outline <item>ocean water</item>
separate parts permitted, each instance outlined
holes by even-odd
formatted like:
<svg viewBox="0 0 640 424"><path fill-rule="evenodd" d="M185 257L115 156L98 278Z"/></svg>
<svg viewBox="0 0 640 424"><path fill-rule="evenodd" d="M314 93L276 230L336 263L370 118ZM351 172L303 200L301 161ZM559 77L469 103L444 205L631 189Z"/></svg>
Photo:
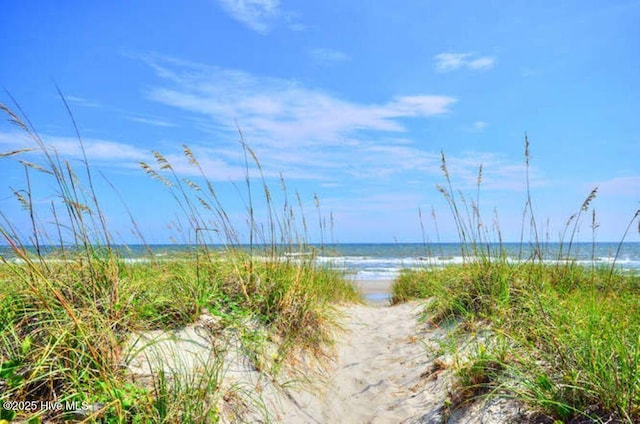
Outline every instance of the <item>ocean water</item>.
<svg viewBox="0 0 640 424"><path fill-rule="evenodd" d="M461 264L471 256L462 254L465 247L457 243L432 244L343 244L330 246L320 251L317 261L345 271L353 276L357 280L390 280L397 277L401 269L406 268L439 267L451 264ZM623 243L618 254L619 243L579 243L571 245L571 251L567 252L568 246L557 243L549 243L542 246L543 260L549 263L555 263L560 258L569 257L577 263L587 266L614 266L620 269L640 272L640 243ZM532 256L533 248L516 243L506 243L500 248L499 244L488 245L490 256L495 257L501 249L508 259L515 262L528 260ZM483 252L487 254L486 245Z"/></svg>
<svg viewBox="0 0 640 424"><path fill-rule="evenodd" d="M457 243L424 244L418 243L361 243L357 244L311 245L309 250L315 251L317 263L345 271L356 280L391 280L397 277L402 268L436 267L464 263L463 246ZM588 266L602 266L609 267L613 265L620 269L640 272L640 242L623 243L618 254L619 243L574 243L568 253L568 246L557 243L549 243L542 246L543 260L553 263L568 256L580 264ZM505 243L501 248L509 261L524 261L531 257L532 249L519 243ZM129 261L145 260L149 252L147 247L138 245L118 247L123 257ZM187 252L195 247L187 245L153 245L150 252L158 257ZM11 259L13 255L8 247L0 247L0 256ZM488 246L491 256L495 256L500 250L500 245L494 244ZM292 253L294 257L300 253Z"/></svg>

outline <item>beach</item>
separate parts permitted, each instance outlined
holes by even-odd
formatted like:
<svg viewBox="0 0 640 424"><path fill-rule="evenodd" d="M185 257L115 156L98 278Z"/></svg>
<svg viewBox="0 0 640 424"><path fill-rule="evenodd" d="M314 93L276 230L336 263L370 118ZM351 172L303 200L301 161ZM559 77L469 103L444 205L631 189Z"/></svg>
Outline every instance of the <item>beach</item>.
<svg viewBox="0 0 640 424"><path fill-rule="evenodd" d="M357 280L353 283L358 289L362 297L368 304L375 305L384 305L389 303L391 294L391 289L393 284L393 280L381 279L369 279L365 280Z"/></svg>
<svg viewBox="0 0 640 424"><path fill-rule="evenodd" d="M446 380L428 379L425 372L431 369L434 358L428 358L417 335L421 332L416 320L421 308L416 302L392 307L386 306L357 305L342 307L344 333L338 338L335 357L325 376L326 380L314 392L292 391L287 394L292 402L285 404L276 418L277 422L290 423L369 422L373 423L404 422L419 418L442 402L446 393Z"/></svg>
<svg viewBox="0 0 640 424"><path fill-rule="evenodd" d="M481 421L487 423L524 422L526 415L518 402L501 399L473 402L449 411L453 381L452 366L453 357L437 347L453 333L455 327L434 327L419 319L424 309L424 302L410 302L392 306L381 297L389 298L390 280L366 280L357 283L368 302L338 306L339 320L333 349L322 362L310 360L304 353L289 363L290 370L272 378L257 370L252 362L238 349L233 347L226 352L222 391L219 408L223 422L332 423L427 423L438 422L473 423ZM160 367L169 370L179 369L181 374L197 373L208 362L216 348L214 339L203 335L201 329L210 325L211 317L203 316L197 323L172 334L158 332L145 336L153 351L132 361L130 371L139 379L151 372L149 365L157 372ZM239 392L245 395L231 395Z"/></svg>
<svg viewBox="0 0 640 424"><path fill-rule="evenodd" d="M341 307L343 332L337 339L335 356L312 390L301 386L286 390L284 396L264 397L275 422L295 424L302 423L474 423L481 422L489 424L526 422L528 414L518 402L504 399L479 400L460 406L453 411L449 410L453 378L451 367L453 358L447 354L441 355L436 346L450 335L452 328L434 328L418 320L424 305L415 301L393 306L374 304ZM367 289L367 293L378 293L380 285Z"/></svg>

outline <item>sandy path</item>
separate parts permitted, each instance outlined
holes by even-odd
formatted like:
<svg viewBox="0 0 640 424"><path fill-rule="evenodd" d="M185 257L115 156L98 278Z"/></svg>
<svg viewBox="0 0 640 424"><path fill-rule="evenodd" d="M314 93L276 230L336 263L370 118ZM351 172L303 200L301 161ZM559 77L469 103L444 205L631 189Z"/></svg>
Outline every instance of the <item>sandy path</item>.
<svg viewBox="0 0 640 424"><path fill-rule="evenodd" d="M337 345L337 359L324 388L312 395L307 393L290 393L295 408L289 407L278 417L278 421L288 423L393 423L419 421L424 414L443 402L445 395L444 382L438 382L428 371L433 358L429 358L420 337L421 330L416 320L420 308L415 302L391 307L360 305L344 308L344 332Z"/></svg>
<svg viewBox="0 0 640 424"><path fill-rule="evenodd" d="M357 305L344 308L343 328L347 331L338 338L336 361L323 386L313 393L288 392L288 401L281 404L282 413L275 416L273 421L284 423L327 423L331 424L348 423L429 423L470 424L474 423L495 424L530 422L528 414L517 402L501 398L482 399L459 406L453 411L447 408L453 380L450 354L444 354L438 347L441 341L448 338L452 328L434 328L417 321L423 306L417 303L408 303L395 306L378 305Z"/></svg>
<svg viewBox="0 0 640 424"><path fill-rule="evenodd" d="M451 329L430 327L417 321L422 308L419 303L408 303L392 306L378 300L378 296L373 296L373 301L366 305L349 305L341 308L343 332L336 334L335 360L319 374L317 369L305 368L303 359L298 370L312 378L315 384L277 384L267 375L259 373L238 347L227 351L222 389L232 391L241 388L241 392L254 398L248 402L234 401L235 397L225 396L220 406L224 423L249 422L354 424L359 423L521 423L525 421L518 405L501 399L474 402L450 412L446 406L452 383L452 357L439 349L439 343L448 338ZM211 358L215 348L212 338L203 336L202 328L207 326L207 320L202 317L197 324L173 333L151 332L143 336L145 340L159 339L130 363L132 375L142 378L150 375L152 369L179 370L180 374L200 373ZM361 287L366 299L384 289L384 285L374 286Z"/></svg>

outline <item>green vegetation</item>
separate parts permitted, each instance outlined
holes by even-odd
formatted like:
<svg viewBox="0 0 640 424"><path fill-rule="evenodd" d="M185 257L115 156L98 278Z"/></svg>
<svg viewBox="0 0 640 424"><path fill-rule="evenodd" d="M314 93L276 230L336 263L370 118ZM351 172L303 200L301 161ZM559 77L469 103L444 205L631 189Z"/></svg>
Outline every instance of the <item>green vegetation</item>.
<svg viewBox="0 0 640 424"><path fill-rule="evenodd" d="M184 328L207 316L224 329L233 329L256 370L276 374L296 349L322 356L329 344L336 321L335 303L359 301L355 288L337 271L317 266L307 242L307 226L299 194L291 205L284 180L280 183L284 205L276 208L256 154L240 139L245 161L246 234L241 236L214 187L190 149L184 145L184 156L200 176L191 180L180 177L162 153L155 152L155 164L139 163L144 173L163 184L183 214L181 218L194 249L172 257L147 256L136 262L127 261L115 246L92 181L92 171L85 158L80 173L46 146L27 119L0 104L0 108L32 141L38 164L21 159L26 150L0 154L0 160L17 160L25 169L25 188L13 191L29 219L31 230L27 236L0 212L0 236L12 254L0 258L0 421L83 420L105 422L217 422L220 418L220 402L248 395L222 387L225 356L224 348L200 365L198 374L156 369L147 385L130 377L131 336L154 330L168 331ZM457 266L404 271L393 286L393 302L430 298L425 316L432 323L461 322L460 330L483 333L455 359L457 386L448 403L452 408L483 395L518 398L549 418L563 421L640 422L640 276L609 268L578 266L571 259L574 236L598 191L594 189L566 224L560 256L550 263L540 238L529 194L523 212L523 230L532 234L531 255L512 262L500 247L502 238L496 222L491 233L479 210L482 166L478 174L476 199L469 201L453 190L444 155L441 164L447 183L439 189L447 200L459 234L464 263ZM45 206L34 200L32 181L43 178L56 200ZM45 401L66 404L62 411L41 406ZM260 199L256 199L252 172L259 176ZM628 231L640 215L638 210L629 222ZM264 210L265 219L258 219L258 209ZM319 216L321 234L327 228ZM141 235L132 216L133 230ZM525 154L528 171L528 140Z"/></svg>
<svg viewBox="0 0 640 424"><path fill-rule="evenodd" d="M570 240L563 243L566 255L545 262L545 244L539 242L535 221L532 217L531 196L527 198L525 209L533 238L531 256L518 261L508 260L505 252L491 244L477 207L478 201L469 202L460 195L454 196L443 155L442 167L448 186L440 190L446 197L457 225L465 261L462 265L402 271L393 288L393 302L429 298L424 317L434 325L458 321L461 331L485 334L474 338L475 346L455 346L457 387L449 402L452 407L482 396L501 396L519 399L547 418L564 422L640 422L640 276L619 271L614 267L578 266L570 257L573 239L580 218L596 195L596 188L590 193L578 212L568 220L565 231ZM632 216L627 232L640 215L639 211ZM480 167L478 188L483 175ZM463 215L462 210L474 212ZM527 166L529 160L527 141Z"/></svg>
<svg viewBox="0 0 640 424"><path fill-rule="evenodd" d="M26 188L13 192L30 218L32 230L26 237L0 213L0 234L11 249L11 255L0 257L0 400L22 406L0 408L0 422L18 419L33 422L68 419L107 422L216 422L219 418L218 400L242 394L221 392L224 353L220 353L195 376L159 370L148 385L132 380L124 363L130 352L129 337L143 331L177 329L194 323L204 312L216 318L224 328L234 328L257 369L277 372L295 348L321 354L330 343L336 315L334 303L359 301L355 288L339 273L316 265L313 256L285 256L282 251L307 251L305 229L297 230L293 207L284 204L280 218L273 207L268 186L262 180L268 214L267 227L256 224L249 172L251 165L262 171L256 157L244 142L248 199L249 246L244 246L213 187L188 147L183 148L189 162L203 174L199 181L180 178L162 155L156 152L157 168L141 162L144 172L164 183L177 203L194 238L192 252L167 258L148 256L137 262L126 261L115 247L92 182L92 172L85 158L82 179L70 164L48 149L27 120L1 104L0 108L32 140L41 164L20 159L25 151L7 152L2 160L18 159L25 169ZM31 183L34 172L55 188L54 201L41 212L33 199ZM78 408L49 409L41 407L43 401L77 402ZM47 238L39 215L50 214L56 239ZM226 247L215 250L210 248L211 235L221 236ZM267 342L275 343L277 352L265 357L263 350Z"/></svg>
<svg viewBox="0 0 640 424"><path fill-rule="evenodd" d="M405 271L395 285L394 298L399 301L414 297L433 298L425 313L427 318L437 325L449 320L460 319L470 328L490 328L494 340L486 341L462 363L458 371L463 398L483 394L515 396L556 419L569 420L580 414L614 416L635 423L640 415L640 276L615 273L610 279L609 270L590 270L583 268L536 264L510 264L503 262L477 262L435 270Z"/></svg>

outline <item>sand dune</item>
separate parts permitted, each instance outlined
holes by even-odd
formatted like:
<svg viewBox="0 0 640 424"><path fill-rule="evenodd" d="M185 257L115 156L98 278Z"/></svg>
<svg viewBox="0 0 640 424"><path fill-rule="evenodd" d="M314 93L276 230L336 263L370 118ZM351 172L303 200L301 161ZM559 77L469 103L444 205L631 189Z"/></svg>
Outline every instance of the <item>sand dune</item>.
<svg viewBox="0 0 640 424"><path fill-rule="evenodd" d="M418 336L416 316L419 309L415 303L390 307L360 305L344 308L344 333L337 346L337 357L325 386L315 394L304 393L292 393L298 404L290 406L278 417L280 422L291 423L309 422L326 423L384 423L409 421L423 416L425 412L441 405L446 395L446 381L428 376L432 360L425 353L425 349Z"/></svg>
<svg viewBox="0 0 640 424"><path fill-rule="evenodd" d="M422 308L416 302L394 306L364 305L343 307L345 332L338 341L336 361L328 372L328 377L323 387L314 392L290 391L273 418L275 422L290 423L462 423L520 423L526 420L526 415L515 402L497 399L486 402L480 400L451 411L446 406L452 380L450 366L451 358L436 355L438 341L448 336L450 330L442 328L428 328L428 324L419 324L417 318Z"/></svg>
<svg viewBox="0 0 640 424"><path fill-rule="evenodd" d="M298 371L310 377L311 382L299 382L292 384L283 375L277 383L267 375L256 370L239 349L227 349L222 390L237 391L245 395L220 398L220 408L225 422L328 423L492 423L525 422L526 415L514 402L505 400L477 401L451 411L447 407L452 382L451 357L442 355L437 343L449 336L450 328L433 328L417 320L422 307L417 303L408 303L395 306L376 304L341 306L343 332L338 332L334 358L321 369L307 365L303 359L298 364ZM197 372L198 365L206 362L214 349L212 339L191 328L187 328L160 343L153 343L155 363L147 358L132 361L132 371L139 376L151 373L150 367L191 368ZM178 365L170 364L177 359Z"/></svg>

